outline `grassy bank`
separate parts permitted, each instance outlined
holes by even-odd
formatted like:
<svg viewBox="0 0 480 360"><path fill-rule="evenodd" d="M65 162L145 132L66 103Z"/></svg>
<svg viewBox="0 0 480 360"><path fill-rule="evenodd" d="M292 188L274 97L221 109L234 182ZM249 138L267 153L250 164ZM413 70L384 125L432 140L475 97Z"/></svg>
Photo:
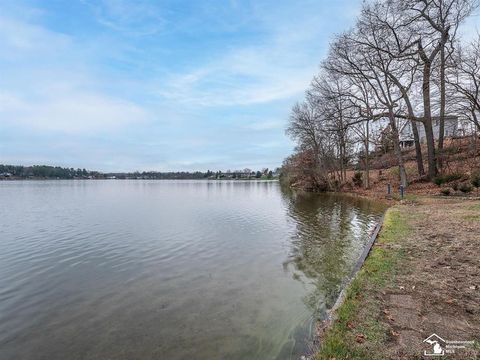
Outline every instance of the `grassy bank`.
<svg viewBox="0 0 480 360"><path fill-rule="evenodd" d="M383 226L375 244L361 269L347 288L343 303L335 311L333 321L321 337L321 347L314 359L336 360L347 359L419 359L429 346L422 341L434 332L447 340L474 340L476 345L445 355L446 359L474 359L479 357L480 321L480 305L478 301L480 286L480 260L478 256L480 225L480 203L476 201L420 197L412 203L394 205L386 213Z"/></svg>
<svg viewBox="0 0 480 360"><path fill-rule="evenodd" d="M376 243L358 274L349 286L343 304L337 309L335 321L322 340L322 348L314 359L344 359L348 358L369 360L376 358L371 349L357 346L358 342L363 342L363 338L368 338L379 345L385 341L385 329L377 322L375 308L379 307L378 300L367 295L373 291L380 291L385 285L385 281L394 282L396 268L402 256L402 251L389 246L397 237L406 236L409 230L406 219L395 206L387 211L382 228Z"/></svg>

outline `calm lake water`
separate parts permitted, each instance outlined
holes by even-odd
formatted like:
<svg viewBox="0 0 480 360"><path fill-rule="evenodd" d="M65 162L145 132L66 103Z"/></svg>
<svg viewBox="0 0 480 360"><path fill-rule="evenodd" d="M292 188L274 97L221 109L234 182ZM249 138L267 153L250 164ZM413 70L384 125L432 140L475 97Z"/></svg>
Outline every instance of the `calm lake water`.
<svg viewBox="0 0 480 360"><path fill-rule="evenodd" d="M347 197L284 192L277 182L214 181L8 181L0 182L1 217L0 222L0 359L103 359L294 359L304 350L311 331L312 319L320 317L334 302L346 277L363 250L368 232L384 211L382 206L363 200Z"/></svg>

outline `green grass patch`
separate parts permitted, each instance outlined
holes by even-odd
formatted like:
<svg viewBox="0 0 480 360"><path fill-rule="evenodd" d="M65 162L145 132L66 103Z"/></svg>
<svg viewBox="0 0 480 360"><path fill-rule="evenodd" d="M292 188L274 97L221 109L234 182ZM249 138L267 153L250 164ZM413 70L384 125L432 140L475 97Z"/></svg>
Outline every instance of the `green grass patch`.
<svg viewBox="0 0 480 360"><path fill-rule="evenodd" d="M468 207L468 209L473 211L476 213L463 216L464 221L465 220L472 221L480 221L480 203L477 203L473 205Z"/></svg>
<svg viewBox="0 0 480 360"><path fill-rule="evenodd" d="M386 340L386 332L382 324L378 319L380 308L379 300L376 299L375 294L381 291L387 285L393 284L398 268L397 264L401 261L403 254L401 247L392 247L388 244L398 244L402 238L408 235L410 229L405 215L397 206L388 210L385 216L383 226L376 243L357 275L347 288L344 303L337 309L335 320L322 339L321 348L314 358L316 360L327 360L331 358L346 359L372 360L381 357L382 353L374 350L380 348ZM368 342L368 346L356 343L356 334L363 334ZM355 328L351 330L348 323L354 324Z"/></svg>
<svg viewBox="0 0 480 360"><path fill-rule="evenodd" d="M476 210L480 211L480 203L479 203L477 204L476 204L470 207L471 210Z"/></svg>
<svg viewBox="0 0 480 360"><path fill-rule="evenodd" d="M405 200L413 202L418 202L418 195L409 193L406 191L409 189L406 189L404 195L403 200ZM399 193L395 192L393 193L392 194L392 198L396 200L402 200L402 199Z"/></svg>
<svg viewBox="0 0 480 360"><path fill-rule="evenodd" d="M416 167L406 166L405 166L405 171L408 179L409 178L419 175ZM399 170L398 166L396 166L389 168L387 171L390 176L396 177L398 178L400 173Z"/></svg>

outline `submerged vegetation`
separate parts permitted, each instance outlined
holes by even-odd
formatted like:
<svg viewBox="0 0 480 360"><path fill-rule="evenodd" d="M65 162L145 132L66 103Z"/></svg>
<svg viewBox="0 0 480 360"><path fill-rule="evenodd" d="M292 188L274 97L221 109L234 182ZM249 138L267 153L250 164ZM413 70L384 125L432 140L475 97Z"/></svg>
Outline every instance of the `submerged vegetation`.
<svg viewBox="0 0 480 360"><path fill-rule="evenodd" d="M344 301L341 306L337 309L335 321L322 339L320 352L316 355L315 360L344 359L360 359L370 360L378 358L382 354L375 354L364 348L356 347L358 333L362 335L357 342L361 342L363 337L378 343L385 341L386 331L376 319L376 309L379 305L377 298L368 296L369 292L378 291L384 287L386 282L393 282L395 278L396 266L402 255L402 251L389 246L398 238L406 236L410 231L405 218L396 208L391 208L386 213L382 230L376 242L362 268L348 287ZM362 307L362 314L361 325L355 329L356 335L350 331L357 318Z"/></svg>
<svg viewBox="0 0 480 360"><path fill-rule="evenodd" d="M426 350L430 352L429 345L423 340L435 332L448 339L460 334L465 339L477 339L480 326L478 295L478 283L479 269L477 264L480 226L480 206L478 202L436 197L422 197L391 208L386 213L384 223L376 242L361 269L346 289L342 304L336 309L333 320L321 336L319 351L314 355L314 360L351 359L377 360L384 359L420 359ZM477 340L463 347L449 352L447 358L478 359L480 347Z"/></svg>

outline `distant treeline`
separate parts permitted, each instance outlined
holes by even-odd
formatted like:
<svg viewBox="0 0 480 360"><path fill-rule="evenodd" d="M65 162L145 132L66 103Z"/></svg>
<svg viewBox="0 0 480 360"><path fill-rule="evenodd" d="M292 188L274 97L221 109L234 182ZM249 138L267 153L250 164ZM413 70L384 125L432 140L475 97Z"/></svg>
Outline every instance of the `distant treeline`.
<svg viewBox="0 0 480 360"><path fill-rule="evenodd" d="M96 171L91 171L84 169L64 168L56 166L37 165L31 166L5 165L0 165L0 179L96 179L156 179L160 180L177 179L272 179L278 176L278 169L274 172L266 168L259 171L253 171L249 169L234 171L229 170L225 172L219 171L214 172L209 170L205 172L196 171L194 172L158 172L150 171L127 173L122 172L112 173L103 173Z"/></svg>
<svg viewBox="0 0 480 360"><path fill-rule="evenodd" d="M103 175L107 178L126 179L156 179L160 180L177 179L272 179L278 175L279 169L274 172L266 168L265 168L260 171L254 171L249 169L221 172L223 171L213 171L209 170L205 172L198 171L192 172L155 172L151 171L145 172L123 173L106 173Z"/></svg>
<svg viewBox="0 0 480 360"><path fill-rule="evenodd" d="M67 179L82 178L91 176L92 177L100 175L100 173L96 171L88 171L85 169L64 168L56 166L37 165L29 166L7 165L0 165L0 177L27 178L52 178Z"/></svg>

